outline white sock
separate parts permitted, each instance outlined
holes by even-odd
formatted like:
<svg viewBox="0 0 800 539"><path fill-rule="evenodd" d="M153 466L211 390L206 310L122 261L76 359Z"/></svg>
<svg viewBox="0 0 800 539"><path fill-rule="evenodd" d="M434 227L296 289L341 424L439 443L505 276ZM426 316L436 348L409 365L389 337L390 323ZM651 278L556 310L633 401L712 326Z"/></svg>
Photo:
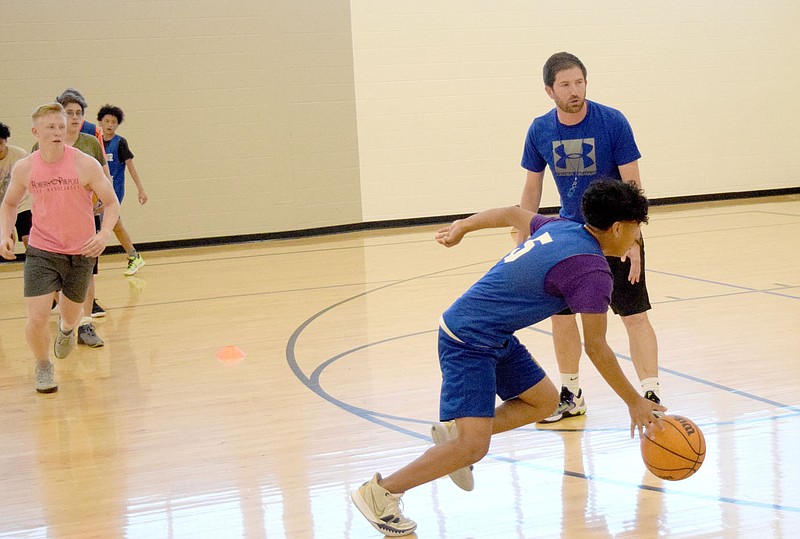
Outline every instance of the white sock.
<svg viewBox="0 0 800 539"><path fill-rule="evenodd" d="M83 316L80 321L79 325L82 326L92 323L92 321L91 317Z"/></svg>
<svg viewBox="0 0 800 539"><path fill-rule="evenodd" d="M660 385L658 377L652 377L646 378L640 381L643 394L649 391L653 391L660 399Z"/></svg>
<svg viewBox="0 0 800 539"><path fill-rule="evenodd" d="M560 373L562 385L568 388L572 393L577 395L580 390L579 373Z"/></svg>

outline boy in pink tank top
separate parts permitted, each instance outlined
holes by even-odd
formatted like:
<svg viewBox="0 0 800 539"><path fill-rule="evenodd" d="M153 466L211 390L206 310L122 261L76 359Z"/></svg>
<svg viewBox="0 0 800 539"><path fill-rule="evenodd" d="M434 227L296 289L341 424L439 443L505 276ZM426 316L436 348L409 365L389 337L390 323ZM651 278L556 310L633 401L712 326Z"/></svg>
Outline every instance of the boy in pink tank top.
<svg viewBox="0 0 800 539"><path fill-rule="evenodd" d="M80 320L82 307L95 259L102 253L113 234L113 225L119 216L119 204L112 186L95 159L65 144L66 115L61 104L51 103L38 108L32 115L33 125L32 132L40 148L15 164L5 198L0 205L0 256L10 260L15 258L13 230L17 206L27 191L31 195L33 222L24 268L24 292L28 314L26 337L37 362L35 388L39 393L51 393L57 390L53 365L50 359L50 336L48 321L53 293L60 292L58 301L60 316L58 330L53 346L54 354L59 359L66 358L76 344L75 329ZM92 205L92 191L104 205L106 217L101 229L95 233Z"/></svg>

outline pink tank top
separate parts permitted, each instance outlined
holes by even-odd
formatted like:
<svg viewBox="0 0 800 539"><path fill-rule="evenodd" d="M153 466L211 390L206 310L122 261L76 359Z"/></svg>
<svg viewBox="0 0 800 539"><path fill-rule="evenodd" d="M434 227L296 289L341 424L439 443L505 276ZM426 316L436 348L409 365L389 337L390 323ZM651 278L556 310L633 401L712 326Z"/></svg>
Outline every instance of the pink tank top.
<svg viewBox="0 0 800 539"><path fill-rule="evenodd" d="M80 254L81 248L95 233L91 192L80 185L78 171L76 165L76 156L79 150L65 145L63 158L54 163L44 163L38 150L32 154L32 163L28 191L31 195L33 222L29 240L31 246L49 252L72 255Z"/></svg>

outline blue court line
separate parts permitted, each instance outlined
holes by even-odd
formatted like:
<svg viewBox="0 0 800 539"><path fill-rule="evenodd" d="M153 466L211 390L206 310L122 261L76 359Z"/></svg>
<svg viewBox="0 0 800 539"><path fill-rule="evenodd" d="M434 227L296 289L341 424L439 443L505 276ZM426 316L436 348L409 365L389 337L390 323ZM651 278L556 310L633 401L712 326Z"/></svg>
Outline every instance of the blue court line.
<svg viewBox="0 0 800 539"><path fill-rule="evenodd" d="M399 336L392 337L359 346L343 352L332 357L320 364L307 379L307 386L315 393L336 405L364 418L384 418L396 421L429 425L430 421L383 413L354 406L334 397L324 390L320 381L321 375L330 365L347 356L365 349L399 340L438 332L438 329L421 331ZM760 402L772 407L786 409L789 413L783 415L727 421L718 421L699 424L701 426L718 426L761 422L778 420L800 416L800 408L775 401L678 371L659 367L659 371L664 372L741 397ZM586 432L627 432L628 428L558 429L549 428L544 430L560 432L573 432L579 430ZM428 440L426 436L399 427L394 429L421 439ZM527 328L533 331L552 336L550 332L536 328ZM539 429L522 427L514 430L539 432ZM622 354L615 354L617 358L631 361L630 357Z"/></svg>
<svg viewBox="0 0 800 539"><path fill-rule="evenodd" d="M438 330L427 330L389 338L356 347L338 354L328 359L315 368L311 375L307 377L303 374L304 384L317 395L338 407L351 413L356 416L396 432L424 441L430 441L430 437L391 422L398 421L417 424L430 424L428 421L381 413L352 405L334 397L323 388L320 382L320 378L324 371L335 362L352 354L371 347L399 340L438 332ZM583 479L595 482L652 491L691 498L750 507L800 513L800 507L747 500L696 493L670 488L652 486L627 482L599 476L539 465L490 452L484 457L497 461L541 471ZM800 409L705 380L673 370L659 369L743 397L752 399L794 412L789 414L742 420L709 423L702 426L717 426L789 419L800 416ZM622 432L628 429L613 428L609 429L580 429L586 432L613 431ZM537 429L523 428L515 430L522 432L543 432ZM544 432L556 432L572 431L576 429L548 429ZM294 351L287 349L287 359L294 356ZM531 329L548 335L551 333L535 328ZM617 354L624 359L630 358Z"/></svg>
<svg viewBox="0 0 800 539"><path fill-rule="evenodd" d="M295 352L296 344L303 331L316 320L333 309L371 293L408 282L437 275L445 275L456 270L486 264L486 260L392 282L360 293L333 304L312 315L297 327L287 342L286 353L287 363L297 378L315 394L338 407L351 413L356 416L391 430L422 440L429 441L428 436L395 424L388 420L421 423L425 421L388 415L355 406L334 397L322 388L320 378L325 369L336 361L348 355L370 347L404 338L432 333L439 330L427 330L362 345L336 355L319 364L309 377L300 367ZM560 469L549 468L494 454L488 454L486 458L588 480L681 496L743 506L800 513L799 507L688 492L664 487L656 487L631 483ZM800 414L800 409L671 369L659 367L661 371L775 407L786 409L794 413L739 421L715 422L715 426L738 424L745 422L770 421L795 417ZM691 279L739 289L744 293L759 292L769 292L751 288L689 277L665 272L655 272L687 279ZM552 333L536 328L528 328L547 335ZM629 357L618 354L618 357L630 361ZM792 296L784 296L794 299L799 299Z"/></svg>
<svg viewBox="0 0 800 539"><path fill-rule="evenodd" d="M800 407L796 407L775 401L744 391L740 390L686 373L665 367L659 366L658 371L663 372L704 385L753 400L761 402L775 408L784 408L791 411L800 413ZM525 329L533 331L547 335L552 337L552 332L533 327ZM617 358L632 362L632 357L614 352Z"/></svg>
<svg viewBox="0 0 800 539"><path fill-rule="evenodd" d="M668 276L676 278L720 286L745 291L741 293L748 293L755 292L779 296L791 299L800 300L800 297L791 295L777 293L776 290L781 290L797 288L799 285L779 285L778 288L770 289L760 289L727 283L695 277L691 277L679 274L664 271L648 269L645 273L650 273ZM691 299L705 299L706 296L695 298L688 298L682 300L687 301ZM710 297L719 297L719 295L713 295Z"/></svg>

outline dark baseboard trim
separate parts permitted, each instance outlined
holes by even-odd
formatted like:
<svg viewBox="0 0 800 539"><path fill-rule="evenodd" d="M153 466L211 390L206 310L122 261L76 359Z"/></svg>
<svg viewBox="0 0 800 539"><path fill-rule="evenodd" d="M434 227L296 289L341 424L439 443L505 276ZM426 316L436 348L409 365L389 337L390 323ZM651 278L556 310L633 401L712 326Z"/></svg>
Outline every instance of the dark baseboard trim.
<svg viewBox="0 0 800 539"><path fill-rule="evenodd" d="M259 242L280 239L292 239L352 232L410 227L449 223L457 219L466 217L472 214L456 214L451 215L366 222L288 231L178 240L143 243L136 243L137 249L143 252L160 250L186 248L215 246L233 244ZM740 192L719 193L659 198L650 200L651 206L656 206L768 197L800 194L800 186L796 187ZM105 254L113 254L125 252L119 245L106 248ZM540 209L541 214L556 214L559 207L545 207ZM18 260L25 258L18 255Z"/></svg>
<svg viewBox="0 0 800 539"><path fill-rule="evenodd" d="M728 200L747 199L800 194L800 186L796 187L782 188L754 191L718 193L670 197L666 197L650 200L650 205L655 206L694 203L700 202L723 201Z"/></svg>

